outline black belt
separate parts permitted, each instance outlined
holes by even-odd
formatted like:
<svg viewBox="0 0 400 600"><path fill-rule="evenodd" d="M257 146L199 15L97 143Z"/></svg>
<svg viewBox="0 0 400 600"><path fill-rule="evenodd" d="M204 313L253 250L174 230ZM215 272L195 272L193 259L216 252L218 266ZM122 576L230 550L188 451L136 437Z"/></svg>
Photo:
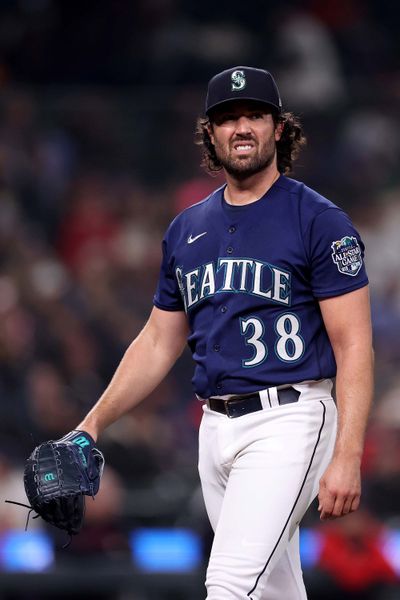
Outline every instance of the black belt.
<svg viewBox="0 0 400 600"><path fill-rule="evenodd" d="M247 414L261 410L265 407L263 407L259 393L255 391L255 393L231 396L229 399L225 399L210 397L207 401L207 406L212 410L225 415L231 418L235 418ZM297 402L299 399L300 393L292 387L287 387L282 389L277 389L277 394L279 405L291 404Z"/></svg>

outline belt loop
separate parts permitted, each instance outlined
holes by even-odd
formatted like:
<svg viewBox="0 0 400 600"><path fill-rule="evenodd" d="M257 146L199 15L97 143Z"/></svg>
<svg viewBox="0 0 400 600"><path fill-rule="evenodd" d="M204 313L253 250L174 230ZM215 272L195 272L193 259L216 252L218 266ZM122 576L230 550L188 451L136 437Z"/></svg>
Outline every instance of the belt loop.
<svg viewBox="0 0 400 600"><path fill-rule="evenodd" d="M273 407L272 406L270 398L269 389L259 390L259 395L260 399L263 409L269 408Z"/></svg>
<svg viewBox="0 0 400 600"><path fill-rule="evenodd" d="M270 405L272 407L278 407L279 405L278 390L276 386L274 387L268 388L266 391L268 392Z"/></svg>

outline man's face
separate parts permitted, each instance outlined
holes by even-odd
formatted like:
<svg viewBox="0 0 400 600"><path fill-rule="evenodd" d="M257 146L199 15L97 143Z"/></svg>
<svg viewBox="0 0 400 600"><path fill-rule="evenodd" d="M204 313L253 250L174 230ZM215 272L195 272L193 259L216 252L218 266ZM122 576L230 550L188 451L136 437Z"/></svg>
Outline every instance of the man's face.
<svg viewBox="0 0 400 600"><path fill-rule="evenodd" d="M280 139L282 127L279 123L276 127L271 113L266 105L255 101L238 100L224 105L213 112L210 119L209 133L218 158L226 171L233 176L242 179L259 172L271 165L275 159L276 153L276 141Z"/></svg>

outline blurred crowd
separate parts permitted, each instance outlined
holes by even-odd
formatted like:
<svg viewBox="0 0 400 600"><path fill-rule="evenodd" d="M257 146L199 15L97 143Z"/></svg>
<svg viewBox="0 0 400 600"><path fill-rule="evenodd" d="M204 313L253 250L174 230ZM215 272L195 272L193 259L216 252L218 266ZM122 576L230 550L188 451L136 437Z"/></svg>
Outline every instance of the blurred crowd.
<svg viewBox="0 0 400 600"><path fill-rule="evenodd" d="M293 174L344 208L358 227L367 247L366 262L371 284L376 365L376 396L366 442L362 509L355 515L320 527L315 509L308 512L304 525L324 534L317 565L309 575L312 586L331 598L389 600L395 597L400 574L400 546L385 546L386 536L400 528L400 261L399 91L399 31L382 3L355 0L326 3L314 0L285 2L271 15L265 3L256 1L251 13L247 4L226 3L165 1L111 2L61 3L48 0L1 2L0 42L0 533L25 526L23 509L3 503L4 498L25 501L21 475L25 456L42 440L59 437L74 427L102 393L130 341L138 334L150 311L160 263L160 244L164 229L177 212L208 194L222 181L200 172L200 153L193 143L196 116L202 112L206 81L218 70L237 63L269 67L279 82L286 107L301 115L309 142ZM100 441L108 462L102 489L95 502L88 502L86 533L73 540L71 555L101 554L117 560L129 552L126 532L142 525L186 525L200 531L207 551L211 536L199 491L197 473L197 432L201 409L190 388L191 358L186 352L161 386L137 409L109 428Z"/></svg>

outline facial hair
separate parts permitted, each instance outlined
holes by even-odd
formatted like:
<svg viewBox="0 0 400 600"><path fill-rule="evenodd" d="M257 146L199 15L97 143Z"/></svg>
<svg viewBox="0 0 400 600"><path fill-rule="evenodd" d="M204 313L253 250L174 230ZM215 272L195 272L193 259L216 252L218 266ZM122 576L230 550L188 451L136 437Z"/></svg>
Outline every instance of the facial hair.
<svg viewBox="0 0 400 600"><path fill-rule="evenodd" d="M251 176L262 171L271 165L274 160L276 152L276 148L275 139L272 137L265 142L262 147L253 139L248 137L246 138L236 138L232 141L228 152L223 147L216 144L215 147L216 156L227 173L236 178L241 180ZM231 152L234 143L241 142L246 144L246 141L256 144L256 152L248 157L232 157Z"/></svg>

